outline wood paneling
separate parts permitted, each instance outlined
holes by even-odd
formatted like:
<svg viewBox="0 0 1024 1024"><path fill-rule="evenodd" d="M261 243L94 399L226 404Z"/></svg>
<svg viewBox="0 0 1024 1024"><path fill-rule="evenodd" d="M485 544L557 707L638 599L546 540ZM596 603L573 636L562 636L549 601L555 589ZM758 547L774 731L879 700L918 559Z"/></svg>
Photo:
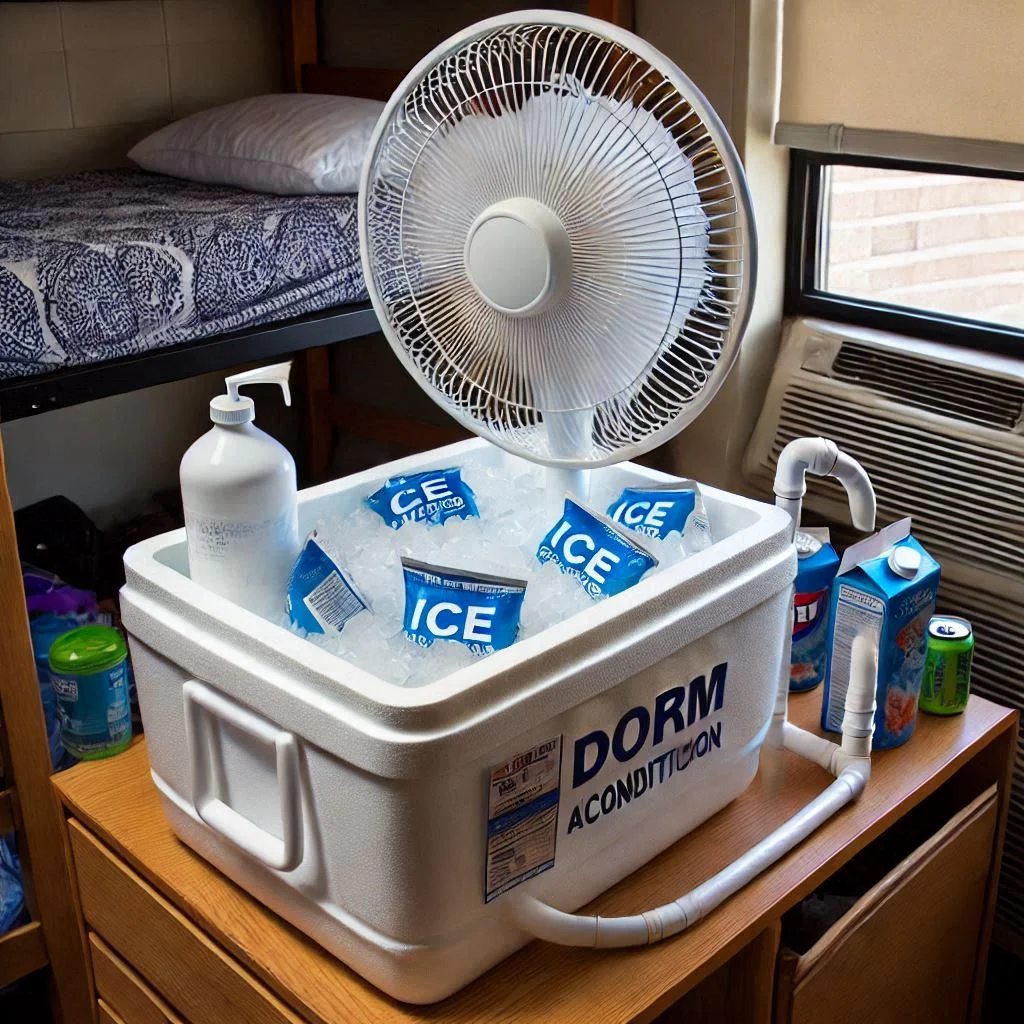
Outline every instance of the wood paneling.
<svg viewBox="0 0 1024 1024"><path fill-rule="evenodd" d="M379 68L346 67L340 68L306 64L302 69L302 91L321 94L354 96L385 101L389 99L407 73L403 70Z"/></svg>
<svg viewBox="0 0 1024 1024"><path fill-rule="evenodd" d="M128 1022L122 1019L104 1000L100 999L97 1003L97 1017L99 1024L128 1024Z"/></svg>
<svg viewBox="0 0 1024 1024"><path fill-rule="evenodd" d="M600 1007L602 1024L653 1019L771 926L778 917L963 766L1015 726L1016 712L973 697L965 714L954 719L921 717L913 741L900 748L874 754L872 778L862 797L764 875L695 926L671 941L638 951L570 949L534 943L436 1007L416 1008L394 1003L226 879L176 839L164 817L148 769L144 742L107 761L61 773L55 783L68 806L164 896L304 1017L319 1024L446 1020L446 1024L490 1019L579 1022L593 1020L594 1007ZM760 777L733 804L595 901L589 909L604 914L633 913L676 898L730 862L824 789L830 777L815 765L786 754L782 766L784 785L767 785ZM792 697L789 716L800 726L816 729L820 692ZM113 918L133 917L131 910L108 909ZM170 1002L192 1019L186 1006L168 996ZM135 965L152 982L150 969Z"/></svg>
<svg viewBox="0 0 1024 1024"><path fill-rule="evenodd" d="M599 18L632 30L634 26L634 0L590 0L587 6L587 11L590 16Z"/></svg>
<svg viewBox="0 0 1024 1024"><path fill-rule="evenodd" d="M285 88L289 91L302 91L302 69L304 65L317 63L319 58L317 17L317 0L286 0L282 5L283 25L283 51Z"/></svg>
<svg viewBox="0 0 1024 1024"><path fill-rule="evenodd" d="M411 451L422 451L464 440L471 436L468 431L454 424L440 425L390 413L377 407L359 403L337 401L329 409L330 421L349 434L403 445Z"/></svg>
<svg viewBox="0 0 1024 1024"><path fill-rule="evenodd" d="M7 484L3 448L0 442L0 649L0 716L6 744L7 783L14 785L24 833L19 837L29 905L43 928L46 952L53 969L55 997L66 1022L89 1020L94 1005L84 939L80 924L70 870L65 857L63 820L50 783L50 754L28 624L11 502Z"/></svg>
<svg viewBox="0 0 1024 1024"><path fill-rule="evenodd" d="M957 814L876 884L805 955L783 954L779 984L777 1024L904 1024L910 1020L967 1021L975 963L998 817L997 793L994 786Z"/></svg>
<svg viewBox="0 0 1024 1024"><path fill-rule="evenodd" d="M13 792L8 789L0 791L0 837L14 829L15 825L14 819L13 798Z"/></svg>
<svg viewBox="0 0 1024 1024"><path fill-rule="evenodd" d="M658 1017L656 1024L771 1024L775 970L781 935L781 921L775 921L721 967L694 988L668 1010Z"/></svg>

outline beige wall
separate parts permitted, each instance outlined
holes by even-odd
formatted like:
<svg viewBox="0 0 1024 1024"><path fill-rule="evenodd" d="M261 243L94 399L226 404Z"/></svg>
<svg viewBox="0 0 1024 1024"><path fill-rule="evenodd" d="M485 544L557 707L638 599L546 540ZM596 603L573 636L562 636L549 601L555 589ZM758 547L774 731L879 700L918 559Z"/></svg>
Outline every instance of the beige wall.
<svg viewBox="0 0 1024 1024"><path fill-rule="evenodd" d="M780 339L783 291L788 151L771 143L778 79L778 50L782 0L637 0L637 30L661 49L696 83L724 120L743 161L752 197L759 247L759 260L755 302L737 366L710 407L670 445L674 471L732 490L744 490L740 470L743 454L763 402Z"/></svg>
<svg viewBox="0 0 1024 1024"><path fill-rule="evenodd" d="M126 150L156 127L193 111L244 96L274 91L280 87L279 4L271 0L114 0L84 3L0 3L0 178L31 177L123 164Z"/></svg>
<svg viewBox="0 0 1024 1024"><path fill-rule="evenodd" d="M31 177L120 164L128 147L157 125L211 104L280 88L278 0L119 0L112 2L20 4L0 2L0 177ZM58 492L69 496L103 523L134 513L155 490L176 485L178 461L188 444L208 425L207 399L223 388L222 374L213 374L2 425L8 480L15 508Z"/></svg>

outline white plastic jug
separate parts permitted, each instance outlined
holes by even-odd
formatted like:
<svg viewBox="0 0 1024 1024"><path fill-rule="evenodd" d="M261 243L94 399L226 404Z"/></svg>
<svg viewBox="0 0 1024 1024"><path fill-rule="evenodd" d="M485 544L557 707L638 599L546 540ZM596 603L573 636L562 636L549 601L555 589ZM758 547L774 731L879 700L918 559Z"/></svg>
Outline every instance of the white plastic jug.
<svg viewBox="0 0 1024 1024"><path fill-rule="evenodd" d="M210 401L212 428L193 443L180 462L180 482L186 528L190 577L209 590L255 613L269 617L281 610L289 572L299 551L296 472L293 458L284 446L254 425L254 400L237 393L242 384L271 383L281 386L286 404L290 404L288 378L291 362L285 362L226 377L227 393Z"/></svg>

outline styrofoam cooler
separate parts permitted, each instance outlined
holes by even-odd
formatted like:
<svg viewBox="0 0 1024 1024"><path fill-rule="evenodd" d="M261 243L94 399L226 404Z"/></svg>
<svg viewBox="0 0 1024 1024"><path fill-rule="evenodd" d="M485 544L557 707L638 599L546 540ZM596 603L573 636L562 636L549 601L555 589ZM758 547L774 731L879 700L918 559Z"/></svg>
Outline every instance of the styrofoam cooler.
<svg viewBox="0 0 1024 1024"><path fill-rule="evenodd" d="M130 642L153 775L170 822L182 839L240 885L389 994L409 1002L430 1003L455 991L530 939L512 920L512 903L528 892L563 910L576 909L656 855L739 795L753 779L774 703L796 562L786 512L709 487L703 492L716 544L571 618L430 685L410 689L391 685L190 582L183 530L136 544L126 554L122 611ZM300 530L307 531L324 515L344 515L389 476L448 466L508 465L510 480L523 463L482 440L471 440L341 479L300 493ZM629 463L594 471L616 487L669 480L660 473Z"/></svg>

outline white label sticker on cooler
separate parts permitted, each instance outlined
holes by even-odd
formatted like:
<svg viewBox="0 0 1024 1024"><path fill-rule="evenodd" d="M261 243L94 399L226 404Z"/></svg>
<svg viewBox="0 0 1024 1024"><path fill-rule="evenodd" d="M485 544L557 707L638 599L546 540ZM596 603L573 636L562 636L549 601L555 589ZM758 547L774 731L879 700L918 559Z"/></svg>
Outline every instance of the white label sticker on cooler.
<svg viewBox="0 0 1024 1024"><path fill-rule="evenodd" d="M560 775L562 740L560 736L526 750L492 769L489 780L486 865L485 874L485 901L489 902L503 893L554 866L560 790Z"/></svg>
<svg viewBox="0 0 1024 1024"><path fill-rule="evenodd" d="M860 634L870 637L877 647L880 639L885 609L884 601L848 584L839 584L829 674L829 703L826 720L829 728L841 730L851 669L851 653L854 638Z"/></svg>

